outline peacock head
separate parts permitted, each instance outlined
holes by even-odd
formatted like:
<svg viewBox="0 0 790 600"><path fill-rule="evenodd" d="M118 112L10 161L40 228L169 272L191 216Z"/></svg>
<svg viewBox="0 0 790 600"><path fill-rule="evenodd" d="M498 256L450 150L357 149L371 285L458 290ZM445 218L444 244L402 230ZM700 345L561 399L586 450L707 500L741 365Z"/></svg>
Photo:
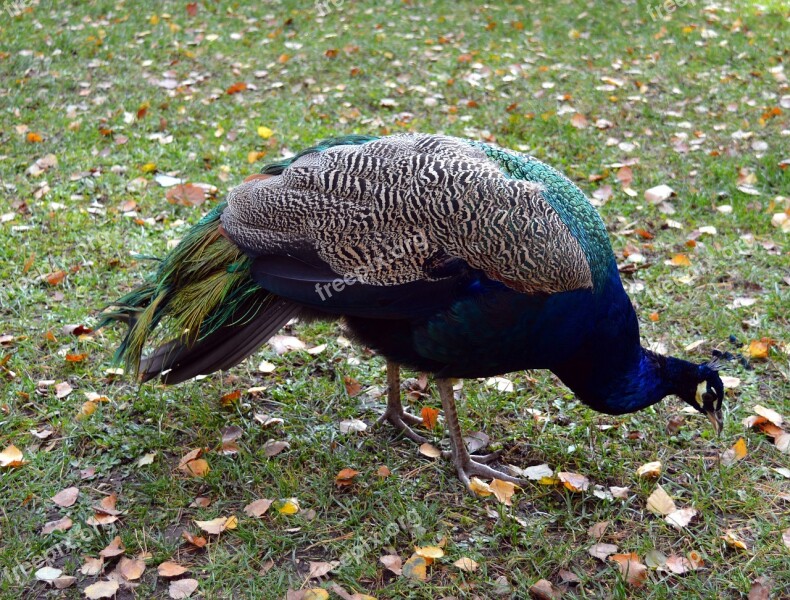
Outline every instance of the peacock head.
<svg viewBox="0 0 790 600"><path fill-rule="evenodd" d="M696 365L696 371L683 378L676 393L680 398L700 412L706 415L712 424L717 434L721 433L723 426L722 404L724 395L724 387L718 372L718 365L716 361Z"/></svg>

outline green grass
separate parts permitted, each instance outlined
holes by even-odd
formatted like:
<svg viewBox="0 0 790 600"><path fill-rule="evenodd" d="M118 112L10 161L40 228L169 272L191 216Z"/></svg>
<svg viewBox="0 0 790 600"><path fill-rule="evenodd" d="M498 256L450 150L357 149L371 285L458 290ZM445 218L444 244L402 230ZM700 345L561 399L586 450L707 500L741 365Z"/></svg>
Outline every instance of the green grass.
<svg viewBox="0 0 790 600"><path fill-rule="evenodd" d="M185 2L37 2L14 18L4 11L0 20L0 215L0 332L15 339L1 347L0 450L13 442L29 463L0 471L0 569L38 562L61 547L54 564L79 581L61 592L29 579L0 578L0 598L77 598L96 578L79 574L84 555L94 556L117 534L131 555L152 554L139 587L118 597L167 597L167 584L156 576L156 565L169 558L189 565L204 598L281 598L304 583L307 560L336 560L357 548L360 560L346 561L330 578L345 588L384 598L494 597L503 576L518 599L541 577L559 583L562 568L582 579L566 593L579 598L741 598L760 575L772 578L777 599L790 584L790 555L780 536L789 525L787 482L771 468L788 464L764 434L744 430L740 422L758 402L790 417L788 237L771 224L771 214L785 210L790 177L779 163L787 157L787 84L779 80L789 44L787 4L726 1L715 11L693 2L677 8L666 23L651 20L648 2L620 3L340 2L321 20L312 3L199 3L197 16L188 16ZM169 389L106 376L120 328L82 339L62 332L67 324L95 325L97 310L141 280L151 265L131 253L161 256L216 200L197 208L170 205L143 165L218 187L221 195L265 162L334 134L437 131L490 141L529 152L566 172L589 194L606 183L615 191L601 209L620 261L628 244L642 253L650 267L624 276L639 314L645 341L664 343L670 353L704 361L712 349L737 352L743 343L766 336L777 341L767 360L754 362L752 371L732 361L725 372L743 381L728 399L726 432L717 440L704 420L690 415L674 437L665 432L666 421L683 407L675 398L636 415L614 418L587 411L548 373L514 374L515 393L500 393L477 381L464 381L464 430L484 430L504 451L505 461L524 467L540 463L587 475L595 484L631 486L629 500L612 502L535 483L517 494L512 509L466 494L448 464L427 459L388 429L341 435L336 424L347 417L373 421L384 403L369 390L384 387L383 361L358 348L339 345L336 325L296 325L294 331L307 345L329 344L316 358L300 351L277 357L269 348L230 372ZM612 521L604 540L627 552L701 553L705 568L681 577L652 570L643 589L628 588L614 568L589 556L587 528L602 520ZM644 508L654 484L636 479L635 470L650 459L665 463L660 482L679 504L700 510L690 527L678 532ZM430 568L426 584L389 576L377 560L388 551L407 559L415 547L444 539L446 556ZM180 539L183 528L198 533L193 520L237 514L240 526L194 552ZM258 498L298 498L303 513L247 519L242 507ZM84 524L94 502L117 491L121 520L96 532ZM180 456L203 445L212 470L205 479L187 478L176 469ZM643 200L643 191L664 182L676 190L669 216ZM731 468L717 468L714 456L745 436L750 454ZM624 194L611 165L633 157L635 199ZM219 451L222 427L241 426L240 453L224 457ZM75 418L89 390L110 397L90 418ZM49 498L71 484L82 490L76 505L60 510ZM70 532L40 535L42 525L67 513L76 523ZM333 476L345 466L360 470L357 486L338 490ZM52 152L59 164L36 178L25 173L32 162ZM732 550L719 538L730 528L749 540L749 551ZM221 395L255 386L266 389L224 408ZM755 173L758 197L737 189L741 169ZM289 441L290 449L268 459L262 447L269 438ZM60 400L41 380L68 381L75 391ZM345 375L360 380L367 392L350 399L342 386ZM462 573L451 563L467 555L482 565L476 573ZM152 83L169 70L182 85L172 92ZM664 262L680 251L691 255L691 268L672 268ZM576 130L564 105L587 116L590 127ZM284 425L263 430L254 413L281 417ZM715 226L718 233L685 245L699 226ZM56 287L43 283L40 276L61 270L68 274ZM255 372L261 357L278 365L272 376ZM233 96L224 91L238 80L257 87ZM728 308L734 297L756 297L751 307ZM372 539L400 519L393 536L380 544ZM531 406L550 418L539 426L526 410ZM208 509L189 506L197 495L212 498ZM124 215L121 206L135 200L137 219ZM138 468L139 457L156 451L154 464ZM256 135L261 124L275 130L270 141ZM55 433L43 441L29 433L46 427ZM83 362L66 362L65 353L88 355ZM253 165L247 159L253 150L267 154ZM393 476L377 478L379 466L387 464ZM706 342L690 353L683 348L700 338ZM592 126L599 118L612 122L610 130ZM264 576L257 573L267 559L275 564ZM96 468L93 479L79 478L86 467ZM29 143L21 126L43 139ZM144 103L151 105L143 119L134 117ZM656 236L644 241L636 227ZM668 216L683 228L666 228ZM35 197L42 181L50 190Z"/></svg>

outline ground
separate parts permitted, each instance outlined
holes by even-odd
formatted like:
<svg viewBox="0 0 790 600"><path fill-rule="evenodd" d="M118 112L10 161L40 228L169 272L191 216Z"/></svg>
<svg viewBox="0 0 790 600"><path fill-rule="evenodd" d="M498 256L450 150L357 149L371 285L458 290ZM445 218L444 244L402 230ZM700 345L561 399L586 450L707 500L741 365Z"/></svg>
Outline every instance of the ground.
<svg viewBox="0 0 790 600"><path fill-rule="evenodd" d="M76 598L115 571L119 558L107 559L103 576L82 574L80 567L120 535L127 558L145 561L145 573L123 585L118 597L168 598L169 585L155 567L167 559L186 566L204 598L283 598L288 590L337 586L377 598L524 597L540 578L571 598L738 598L773 585L773 598L789 597L790 569L787 457L765 432L742 425L758 404L790 418L788 310L790 291L786 214L788 189L788 4L781 2L529 2L306 1L302 2L48 2L6 1L0 25L0 180L0 365L0 451L19 448L25 464L0 468L0 598ZM486 432L506 462L523 468L541 464L590 479L586 492L544 480L517 490L510 506L463 490L447 461L428 458L388 427L343 434L339 422L357 418L370 426L383 408L384 363L363 348L345 343L340 326L294 324L288 333L321 352L263 350L234 370L171 388L138 384L109 370L121 327L90 334L102 307L143 279L153 263L141 255L160 256L234 185L269 161L331 135L406 131L445 132L527 151L565 172L600 206L647 344L701 363L716 349L733 357L722 364L729 386L725 429L718 439L706 421L673 398L635 415L609 418L586 409L548 372L507 374L509 382L464 381L460 395L464 430ZM440 546L444 555L427 568L426 582L390 572L379 560L384 554L410 558L416 546ZM587 550L600 541L648 565L643 586L628 584L614 561L593 557ZM646 507L657 485L697 516L678 530ZM239 521L199 550L181 535L202 533L194 521L233 516ZM277 503L262 517L248 517L243 507L260 498L298 500L300 512L288 516ZM32 576L47 560L77 581L62 592ZM118 521L93 528L94 503L117 493ZM164 173L217 188L216 198L188 186L176 194L155 180ZM178 468L181 457L203 447L210 472L194 478ZM702 558L703 566L684 574L672 573L658 554ZM411 410L440 406L433 387L408 397ZM339 561L333 572L308 581L308 561ZM730 465L718 457L743 437L748 454ZM61 508L51 498L70 486L80 490L74 505ZM663 463L658 479L637 477L636 470L650 460ZM68 515L72 529L44 534L41 527ZM360 471L351 485L336 485L335 475L345 467ZM222 432L239 434L237 452L223 453ZM604 497L610 486L629 487L624 499ZM466 556L479 566L466 572L453 563ZM674 190L671 197L644 192L661 184ZM440 447L442 430L419 428ZM290 444L272 457L269 439ZM283 420L264 427L262 414Z"/></svg>

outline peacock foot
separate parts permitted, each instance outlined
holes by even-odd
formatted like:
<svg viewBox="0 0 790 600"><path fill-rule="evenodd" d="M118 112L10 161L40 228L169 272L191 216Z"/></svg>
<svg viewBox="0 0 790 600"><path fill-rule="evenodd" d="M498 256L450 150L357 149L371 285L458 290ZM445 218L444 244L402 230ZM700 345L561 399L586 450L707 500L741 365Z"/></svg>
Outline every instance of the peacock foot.
<svg viewBox="0 0 790 600"><path fill-rule="evenodd" d="M374 426L377 426L386 421L402 433L406 437L420 444L428 442L428 439L415 432L410 425L416 425L423 422L421 418L406 412L400 406L400 410L389 404L384 413L376 422Z"/></svg>
<svg viewBox="0 0 790 600"><path fill-rule="evenodd" d="M487 464L493 462L498 459L502 452L501 450L499 450L483 455L477 455L470 451L470 458L478 463ZM453 459L453 454L451 450L442 451L442 458L447 459Z"/></svg>
<svg viewBox="0 0 790 600"><path fill-rule="evenodd" d="M452 459L457 471L459 479L471 490L471 477L493 478L513 483L519 485L526 485L527 481L491 467L483 463L494 459L489 455L483 456L484 462L478 460L474 460L474 457L464 453L466 457L460 457L452 453Z"/></svg>

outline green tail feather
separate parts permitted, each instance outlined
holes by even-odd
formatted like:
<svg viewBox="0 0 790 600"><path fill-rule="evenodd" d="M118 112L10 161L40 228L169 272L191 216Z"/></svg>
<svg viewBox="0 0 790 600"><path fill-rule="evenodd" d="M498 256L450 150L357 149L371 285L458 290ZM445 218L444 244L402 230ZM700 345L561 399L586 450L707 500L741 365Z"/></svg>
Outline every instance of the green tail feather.
<svg viewBox="0 0 790 600"><path fill-rule="evenodd" d="M129 324L129 330L116 353L115 361L124 361L127 371L137 373L145 346L151 341L160 342L177 339L191 345L223 326L243 322L254 317L265 303L267 295L252 280L249 272L250 262L240 249L219 233L220 215L226 206L222 202L190 230L174 250L163 259L158 268L147 281L112 304L113 309L103 314L99 328L117 321ZM251 294L259 294L262 299L240 317L233 314Z"/></svg>

